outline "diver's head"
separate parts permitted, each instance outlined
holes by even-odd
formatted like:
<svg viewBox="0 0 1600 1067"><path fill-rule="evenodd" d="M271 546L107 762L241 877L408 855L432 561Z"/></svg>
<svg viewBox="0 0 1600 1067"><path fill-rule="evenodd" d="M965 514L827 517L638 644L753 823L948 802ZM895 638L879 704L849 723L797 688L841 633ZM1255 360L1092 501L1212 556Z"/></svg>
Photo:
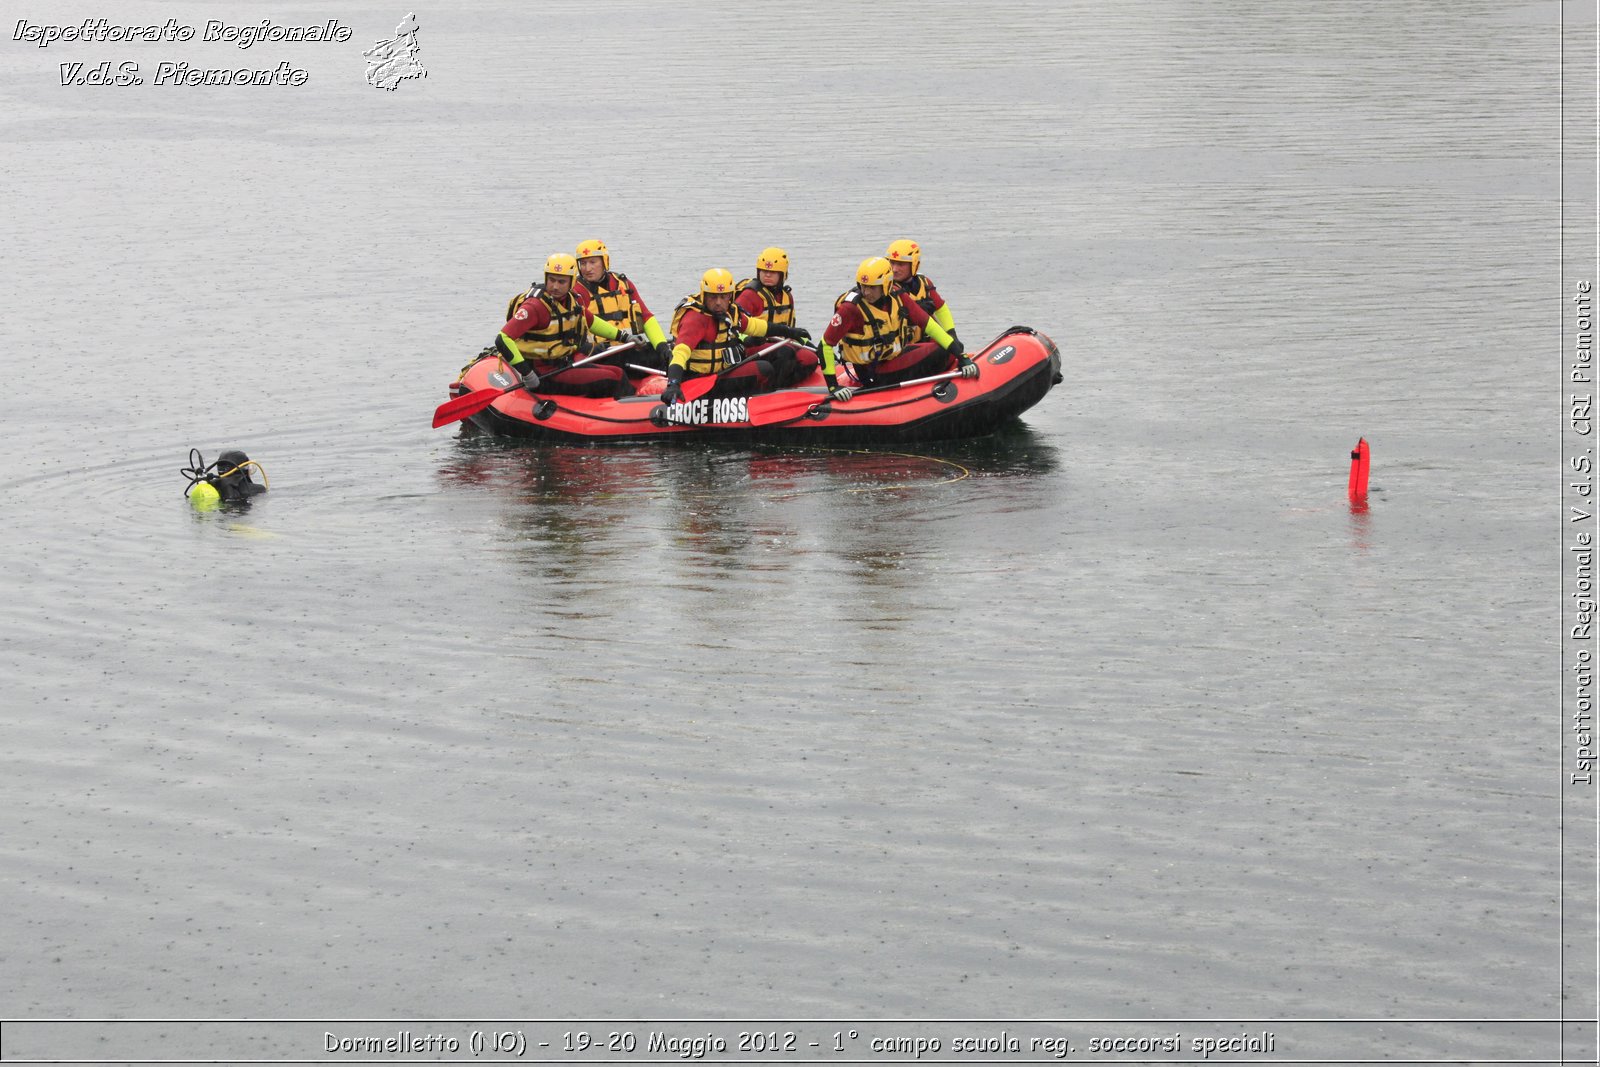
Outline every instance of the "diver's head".
<svg viewBox="0 0 1600 1067"><path fill-rule="evenodd" d="M230 481L240 480L247 481L251 480L247 465L250 461L246 453L240 450L229 450L220 454L216 462L217 476L223 480Z"/></svg>
<svg viewBox="0 0 1600 1067"><path fill-rule="evenodd" d="M212 480L225 500L243 499L266 491L266 486L253 482L250 467L258 467L243 451L235 449L225 451L219 455Z"/></svg>

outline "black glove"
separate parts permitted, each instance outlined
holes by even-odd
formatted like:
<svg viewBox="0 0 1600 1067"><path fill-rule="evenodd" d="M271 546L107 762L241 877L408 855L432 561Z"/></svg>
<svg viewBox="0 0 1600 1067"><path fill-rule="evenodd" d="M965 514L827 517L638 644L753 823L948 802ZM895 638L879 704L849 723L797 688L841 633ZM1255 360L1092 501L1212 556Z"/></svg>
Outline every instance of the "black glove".
<svg viewBox="0 0 1600 1067"><path fill-rule="evenodd" d="M799 340L802 332L791 326L780 324L769 324L765 336L769 338L792 340Z"/></svg>
<svg viewBox="0 0 1600 1067"><path fill-rule="evenodd" d="M682 398L682 392L681 383L684 377L684 368L680 366L671 366L667 372L668 384L661 394L661 402L665 404L675 404L680 402Z"/></svg>
<svg viewBox="0 0 1600 1067"><path fill-rule="evenodd" d="M674 347L670 341L664 341L655 346L655 352L657 357L661 360L662 366L670 364Z"/></svg>
<svg viewBox="0 0 1600 1067"><path fill-rule="evenodd" d="M796 328L794 332L794 339L803 342L809 344L811 340L811 336L808 331L803 328Z"/></svg>
<svg viewBox="0 0 1600 1067"><path fill-rule="evenodd" d="M961 341L952 335L952 341L946 351L949 355L956 357L963 356L965 349Z"/></svg>
<svg viewBox="0 0 1600 1067"><path fill-rule="evenodd" d="M977 364L971 359L963 355L958 358L958 368L963 378L970 379L977 378L979 374L979 370Z"/></svg>

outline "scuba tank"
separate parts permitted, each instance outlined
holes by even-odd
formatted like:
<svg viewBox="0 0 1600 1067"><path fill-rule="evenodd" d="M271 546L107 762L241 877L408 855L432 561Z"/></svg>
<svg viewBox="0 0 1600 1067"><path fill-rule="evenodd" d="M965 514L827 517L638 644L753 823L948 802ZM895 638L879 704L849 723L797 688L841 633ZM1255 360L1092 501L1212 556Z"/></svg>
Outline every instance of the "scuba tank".
<svg viewBox="0 0 1600 1067"><path fill-rule="evenodd" d="M213 463L205 464L199 449L191 449L189 466L180 471L189 481L184 494L192 503L201 507L247 500L268 490L266 475L258 463L250 459L243 451L235 449L222 452ZM253 482L250 470L252 466L263 474L263 484Z"/></svg>

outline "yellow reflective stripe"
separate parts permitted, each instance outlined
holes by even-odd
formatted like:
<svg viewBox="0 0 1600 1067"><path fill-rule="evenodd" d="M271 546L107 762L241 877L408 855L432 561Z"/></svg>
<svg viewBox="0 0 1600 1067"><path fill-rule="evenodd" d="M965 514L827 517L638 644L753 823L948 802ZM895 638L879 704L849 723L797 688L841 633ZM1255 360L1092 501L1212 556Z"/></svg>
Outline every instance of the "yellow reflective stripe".
<svg viewBox="0 0 1600 1067"><path fill-rule="evenodd" d="M819 341L818 345L820 354L822 373L826 375L836 375L837 364L833 347L824 341Z"/></svg>
<svg viewBox="0 0 1600 1067"><path fill-rule="evenodd" d="M513 365L522 362L524 358L518 343L502 332L498 334L495 343L495 348Z"/></svg>

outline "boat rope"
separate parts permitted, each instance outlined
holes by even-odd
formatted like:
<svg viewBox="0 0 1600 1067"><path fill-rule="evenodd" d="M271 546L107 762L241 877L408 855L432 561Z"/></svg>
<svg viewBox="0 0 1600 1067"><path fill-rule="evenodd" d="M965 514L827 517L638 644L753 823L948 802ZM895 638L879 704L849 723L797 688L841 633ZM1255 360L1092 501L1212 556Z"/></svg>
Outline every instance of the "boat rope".
<svg viewBox="0 0 1600 1067"><path fill-rule="evenodd" d="M942 464L953 468L959 473L942 481L930 483L911 483L883 486L871 486L845 489L846 492L857 493L927 487L925 486L950 484L966 479L972 475L972 471L961 464L954 461L937 457L911 453L895 452L887 452L875 449L855 449L833 448L822 446L803 446L809 450L841 454L880 456L893 456Z"/></svg>
<svg viewBox="0 0 1600 1067"><path fill-rule="evenodd" d="M542 397L553 405L554 413L564 413L590 420L619 425L630 425L638 423L651 423L649 417L623 419L607 417L596 414L577 411L573 409L563 407L547 396Z"/></svg>
<svg viewBox="0 0 1600 1067"><path fill-rule="evenodd" d="M904 400L888 402L872 407L844 406L834 406L829 409L829 413L841 415L849 414L862 415L870 414L926 399L933 394L925 396L914 396ZM804 419L812 418L815 410L828 400L824 399L792 417L767 424L774 426L786 426Z"/></svg>
<svg viewBox="0 0 1600 1067"><path fill-rule="evenodd" d="M915 488L921 488L932 485L945 485L963 480L971 476L971 470L956 462L937 457L895 452L879 452L872 450L861 450L836 450L854 454L889 455L940 463L953 468L959 472L954 476L935 483L913 483L885 486L872 486L846 489L846 492L857 493Z"/></svg>
<svg viewBox="0 0 1600 1067"><path fill-rule="evenodd" d="M883 403L874 407L836 406L830 409L831 413L843 415L848 414L855 415L870 414L900 406L919 402L930 398L933 394L929 393L925 395L913 396L907 399Z"/></svg>

